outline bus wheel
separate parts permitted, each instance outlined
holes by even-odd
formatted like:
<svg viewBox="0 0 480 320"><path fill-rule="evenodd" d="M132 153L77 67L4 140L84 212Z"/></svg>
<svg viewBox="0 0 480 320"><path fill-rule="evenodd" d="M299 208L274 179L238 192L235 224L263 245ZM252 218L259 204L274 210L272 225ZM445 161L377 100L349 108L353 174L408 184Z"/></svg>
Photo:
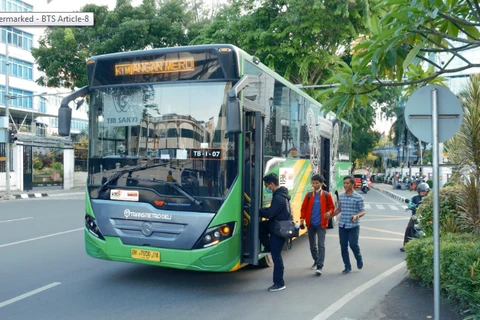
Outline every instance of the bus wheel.
<svg viewBox="0 0 480 320"><path fill-rule="evenodd" d="M258 265L259 267L263 268L267 268L273 266L273 260L271 254L265 254L264 257L259 260Z"/></svg>

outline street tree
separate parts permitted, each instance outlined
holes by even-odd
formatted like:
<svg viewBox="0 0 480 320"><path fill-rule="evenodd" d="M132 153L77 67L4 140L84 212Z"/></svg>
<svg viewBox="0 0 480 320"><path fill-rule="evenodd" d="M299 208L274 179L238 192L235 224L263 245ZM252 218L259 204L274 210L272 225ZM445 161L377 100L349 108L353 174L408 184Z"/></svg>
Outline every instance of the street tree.
<svg viewBox="0 0 480 320"><path fill-rule="evenodd" d="M354 54L350 64L339 62L335 68L335 75L328 81L339 85L322 91L322 95L330 97L324 105L327 110L353 109L360 103L368 103L367 94L384 86L407 86L407 94L428 83L443 84L443 79L439 76L469 69L480 65L468 55L468 50L476 48L480 45L480 7L476 1L462 0L455 1L443 0L385 0L378 5L389 10L383 15L372 15L370 23L371 35L362 37L354 49ZM461 65L455 64L455 60L460 61Z"/></svg>
<svg viewBox="0 0 480 320"><path fill-rule="evenodd" d="M231 43L254 55L274 70L293 83L314 85L322 82L330 76L329 68L339 59L339 54L348 50L352 41L357 38L359 33L366 32L370 13L370 1L365 0L341 2L337 1L271 0L260 1L247 0L233 0L230 5L219 11L210 25L206 26L192 42L192 44L221 43Z"/></svg>

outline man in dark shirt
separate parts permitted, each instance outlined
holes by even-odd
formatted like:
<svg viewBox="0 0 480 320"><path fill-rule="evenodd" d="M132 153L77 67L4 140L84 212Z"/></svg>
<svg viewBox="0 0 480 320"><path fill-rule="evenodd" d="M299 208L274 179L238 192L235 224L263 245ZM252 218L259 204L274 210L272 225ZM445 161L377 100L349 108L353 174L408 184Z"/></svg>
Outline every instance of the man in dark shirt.
<svg viewBox="0 0 480 320"><path fill-rule="evenodd" d="M274 263L273 278L274 284L268 288L268 291L272 292L284 290L286 288L284 278L284 266L281 253L286 240L273 233L275 220L281 221L290 219L291 212L290 205L290 198L288 191L285 187L279 187L279 180L277 174L271 173L263 177L264 185L268 192L273 192L272 200L270 207L260 209L260 217L267 218L270 220L261 221L259 228L259 236L261 244L264 246L264 252L270 252Z"/></svg>

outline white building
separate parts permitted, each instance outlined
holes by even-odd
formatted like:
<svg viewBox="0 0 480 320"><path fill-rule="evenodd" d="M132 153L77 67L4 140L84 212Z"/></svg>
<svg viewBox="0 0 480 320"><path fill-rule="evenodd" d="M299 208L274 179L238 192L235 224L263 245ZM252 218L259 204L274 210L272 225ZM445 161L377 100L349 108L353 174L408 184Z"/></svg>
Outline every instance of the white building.
<svg viewBox="0 0 480 320"><path fill-rule="evenodd" d="M29 133L35 135L54 134L58 132L58 124L57 117L61 99L71 90L65 89L49 88L40 86L35 82L42 74L37 68L31 52L32 47L36 47L40 38L44 33L45 28L29 27L13 27L1 26L0 40L0 114L5 114L6 95L10 97L8 101L11 116L10 123L19 132ZM37 0L0 0L0 12L21 12L44 11L48 3L41 3ZM75 109L72 116L72 133L78 133L82 130L86 130L88 122L85 106L77 111ZM9 76L9 93L6 92L7 76L6 60L7 54L10 65Z"/></svg>

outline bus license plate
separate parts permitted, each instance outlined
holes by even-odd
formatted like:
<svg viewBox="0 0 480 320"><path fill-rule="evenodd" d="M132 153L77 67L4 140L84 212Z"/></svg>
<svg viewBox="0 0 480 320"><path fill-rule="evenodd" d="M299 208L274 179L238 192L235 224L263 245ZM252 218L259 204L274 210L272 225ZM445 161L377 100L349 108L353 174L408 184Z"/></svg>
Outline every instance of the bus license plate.
<svg viewBox="0 0 480 320"><path fill-rule="evenodd" d="M131 249L131 257L135 259L138 259L151 261L155 261L159 262L160 260L160 252L148 250L135 249Z"/></svg>

